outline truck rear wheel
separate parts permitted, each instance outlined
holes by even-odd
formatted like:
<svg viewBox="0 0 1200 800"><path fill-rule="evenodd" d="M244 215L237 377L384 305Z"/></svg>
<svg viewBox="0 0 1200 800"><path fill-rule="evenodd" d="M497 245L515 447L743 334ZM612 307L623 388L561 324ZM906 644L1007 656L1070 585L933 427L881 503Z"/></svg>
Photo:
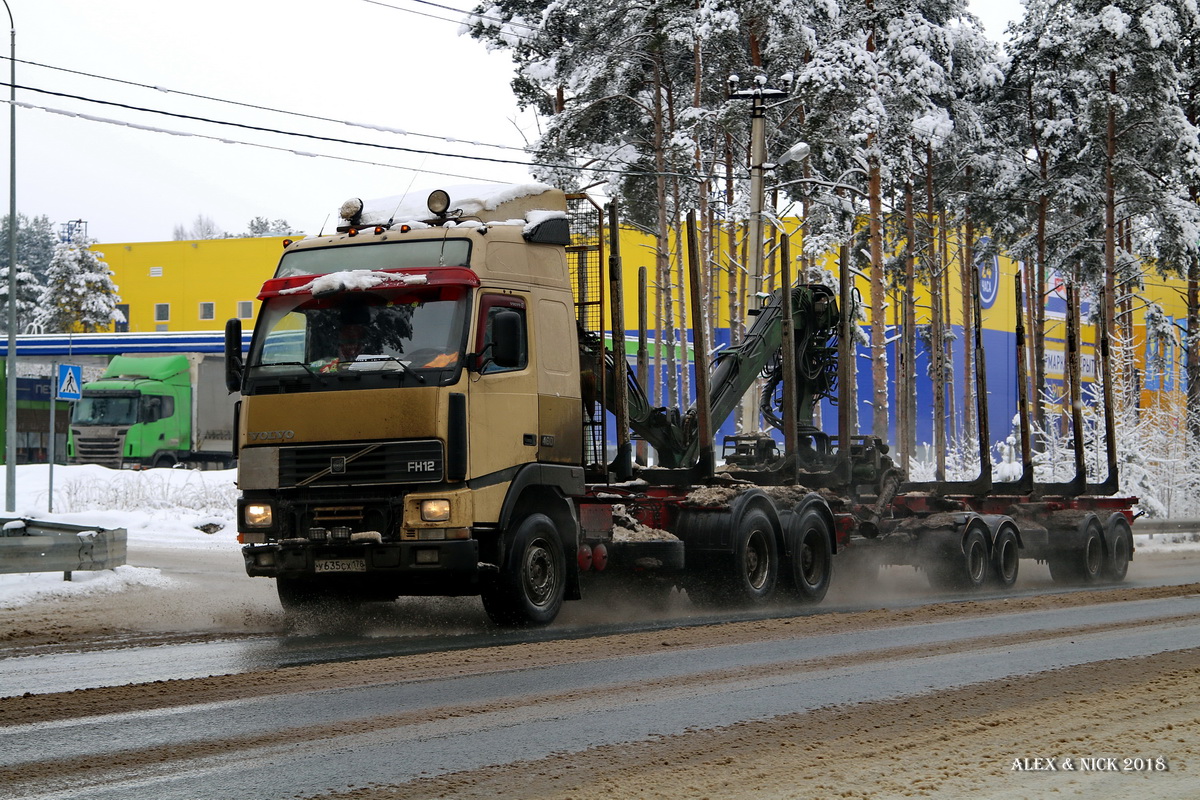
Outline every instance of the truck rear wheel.
<svg viewBox="0 0 1200 800"><path fill-rule="evenodd" d="M485 583L481 590L481 597L486 613L495 624L507 627L532 627L548 625L555 619L562 605L565 593L566 563L558 531L552 520L544 514L536 513L526 517L518 523L507 547L500 573Z"/></svg>
<svg viewBox="0 0 1200 800"><path fill-rule="evenodd" d="M772 597L778 580L778 552L774 530L767 515L760 509L754 508L748 510L741 516L735 534L734 573L730 588L731 599L738 604L756 605L765 603Z"/></svg>
<svg viewBox="0 0 1200 800"><path fill-rule="evenodd" d="M715 554L708 556L700 567L691 567L684 581L684 587L691 602L703 608L728 606L739 607L763 605L772 598L778 582L779 558L774 528L768 515L761 508L750 507L734 523L732 515L724 514L719 524L732 525L733 553Z"/></svg>
<svg viewBox="0 0 1200 800"><path fill-rule="evenodd" d="M826 518L816 509L810 507L792 519L789 531L790 557L790 576L796 596L801 602L816 604L823 600L829 588L832 564L832 549L829 526Z"/></svg>

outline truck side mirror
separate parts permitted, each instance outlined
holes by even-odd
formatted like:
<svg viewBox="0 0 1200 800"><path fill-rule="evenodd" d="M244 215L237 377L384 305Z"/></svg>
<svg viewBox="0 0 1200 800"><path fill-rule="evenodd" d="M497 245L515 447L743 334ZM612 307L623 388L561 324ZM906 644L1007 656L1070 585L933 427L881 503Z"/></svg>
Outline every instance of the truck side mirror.
<svg viewBox="0 0 1200 800"><path fill-rule="evenodd" d="M523 323L521 314L510 310L497 311L492 321L493 331L491 356L494 363L498 366L506 369L519 367L521 363L523 338Z"/></svg>
<svg viewBox="0 0 1200 800"><path fill-rule="evenodd" d="M224 349L225 353L225 380L228 391L232 393L240 391L243 371L242 346L242 327L240 319L234 318L228 320L225 329Z"/></svg>

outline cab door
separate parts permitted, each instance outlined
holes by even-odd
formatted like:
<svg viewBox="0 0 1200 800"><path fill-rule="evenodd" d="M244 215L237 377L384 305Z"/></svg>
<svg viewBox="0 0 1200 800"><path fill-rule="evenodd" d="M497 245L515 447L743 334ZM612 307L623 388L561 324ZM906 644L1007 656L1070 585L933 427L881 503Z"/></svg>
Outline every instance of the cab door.
<svg viewBox="0 0 1200 800"><path fill-rule="evenodd" d="M538 461L538 399L536 373L530 357L529 321L526 297L515 294L483 291L480 295L473 356L476 360L470 378L468 409L469 451L469 479L476 492L476 516L479 521L494 521L498 516L505 492L518 467ZM503 312L515 312L520 319L515 350L519 354L515 364L502 366L492 359L497 315Z"/></svg>

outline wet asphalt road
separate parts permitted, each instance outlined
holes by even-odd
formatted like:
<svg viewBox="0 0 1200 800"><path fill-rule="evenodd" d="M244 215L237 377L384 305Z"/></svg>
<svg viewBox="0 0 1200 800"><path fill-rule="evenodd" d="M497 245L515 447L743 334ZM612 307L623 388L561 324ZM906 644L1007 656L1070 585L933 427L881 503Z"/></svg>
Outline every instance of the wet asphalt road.
<svg viewBox="0 0 1200 800"><path fill-rule="evenodd" d="M799 712L829 705L897 697L1092 662L1185 649L1200 641L1200 595L1017 613L808 637L800 654L794 641L772 641L690 650L686 659L668 649L633 656L446 678L426 676L365 687L274 695L265 698L0 728L0 767L79 757L100 764L120 752L230 741L232 747L221 755L111 771L80 785L50 781L20 797L110 799L140 797L210 800L252 797L273 800L414 778L617 743ZM791 666L798 660L965 641L976 643L969 650L941 655L901 656L821 668ZM340 733L285 745L242 746L236 740L286 728L319 729L337 723ZM1037 632L1050 637L998 647L988 643L997 636ZM474 705L484 709L476 714L418 714L423 709ZM780 669L735 679L722 677L735 668L774 665ZM530 702L547 694L583 690L568 701ZM1080 626L1126 626L1080 633Z"/></svg>
<svg viewBox="0 0 1200 800"><path fill-rule="evenodd" d="M42 654L0 658L0 697L29 693L40 694L86 688L271 670L286 667L520 643L719 623L746 619L857 611L878 608L910 608L930 603L1031 596L1104 587L1065 588L1051 582L1046 566L1023 560L1021 577L1014 591L949 595L932 593L923 575L907 567L886 569L872 592L835 583L826 602L816 607L787 606L753 612L699 613L677 592L665 611L648 618L615 612L616 621L608 621L604 610L586 602L567 604L557 623L541 631L502 631L486 625L481 612L473 619L463 609L478 601L463 599L445 601L445 617L430 611L430 601L422 601L420 620L404 627L402 610L390 613L385 623L349 625L343 619L321 620L271 634L164 645L122 646L74 653L69 647ZM1200 582L1200 558L1179 561L1135 559L1122 589Z"/></svg>

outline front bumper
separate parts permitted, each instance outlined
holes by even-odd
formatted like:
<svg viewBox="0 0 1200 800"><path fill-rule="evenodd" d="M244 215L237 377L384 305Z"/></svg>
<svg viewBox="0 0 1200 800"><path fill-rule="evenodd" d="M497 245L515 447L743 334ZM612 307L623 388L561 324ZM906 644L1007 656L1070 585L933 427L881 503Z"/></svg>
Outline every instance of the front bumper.
<svg viewBox="0 0 1200 800"><path fill-rule="evenodd" d="M312 543L301 541L246 545L242 549L247 574L251 576L295 578L333 574L344 576L362 575L365 580L393 582L397 595L478 593L480 565L478 541L469 539L452 541L390 542L383 543L371 542L342 544ZM337 566L337 572L318 572L318 567Z"/></svg>

